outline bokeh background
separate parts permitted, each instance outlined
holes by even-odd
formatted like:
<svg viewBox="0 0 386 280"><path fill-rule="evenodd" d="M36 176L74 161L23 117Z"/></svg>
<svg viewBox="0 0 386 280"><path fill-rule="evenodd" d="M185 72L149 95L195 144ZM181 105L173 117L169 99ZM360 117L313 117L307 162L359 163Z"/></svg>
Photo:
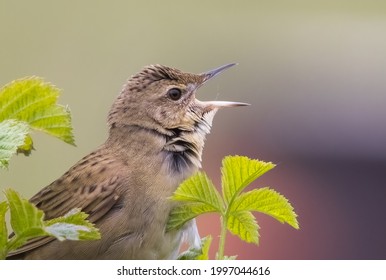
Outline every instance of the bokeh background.
<svg viewBox="0 0 386 280"><path fill-rule="evenodd" d="M271 186L289 198L299 215L300 231L257 213L261 237L259 247L244 243L229 234L226 250L227 255L237 254L240 259L386 259L386 2L369 0L239 1L30 1L0 0L0 84L4 85L14 79L32 75L41 76L63 89L59 103L70 105L77 147L73 147L40 133L33 133L36 151L28 158L21 156L14 157L8 171L0 171L0 188L13 187L29 197L64 173L71 165L103 142L107 135L106 116L110 106L127 78L145 65L158 63L176 67L189 72L202 72L227 63L236 62L240 64L218 76L200 90L199 98L249 102L253 106L219 111L204 151L203 168L219 187L221 159L227 155L237 154L274 162L279 165L255 183L254 187ZM201 235L213 235L214 251L218 243L219 221L216 215L206 215L198 220Z"/></svg>

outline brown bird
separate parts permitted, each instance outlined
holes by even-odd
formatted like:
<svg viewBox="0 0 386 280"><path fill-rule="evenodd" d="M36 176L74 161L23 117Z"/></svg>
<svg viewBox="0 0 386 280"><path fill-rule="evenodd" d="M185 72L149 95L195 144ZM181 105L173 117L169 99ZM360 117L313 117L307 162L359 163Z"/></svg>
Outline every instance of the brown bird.
<svg viewBox="0 0 386 280"><path fill-rule="evenodd" d="M235 64L229 64L201 74L184 73L180 70L160 65L149 65L128 80L112 106L108 116L109 136L105 143L77 163L58 179L32 197L30 201L46 213L45 219L51 219L65 214L75 207L89 214L89 220L94 223L101 233L101 239L94 241L59 241L49 237L33 239L24 246L10 253L8 257L12 259L172 259L177 257L181 243L185 241L197 246L200 241L195 221L188 224L180 231L164 232L169 213L173 205L169 198L181 182L196 172L200 167L205 138L210 131L213 118L218 108L248 105L244 103L219 101L202 102L195 98L196 90L212 77Z"/></svg>

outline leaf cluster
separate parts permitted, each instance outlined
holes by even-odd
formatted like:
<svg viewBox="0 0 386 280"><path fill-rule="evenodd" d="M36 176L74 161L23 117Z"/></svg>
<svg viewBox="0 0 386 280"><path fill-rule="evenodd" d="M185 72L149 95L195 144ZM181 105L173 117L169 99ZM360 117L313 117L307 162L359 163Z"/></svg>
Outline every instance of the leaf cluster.
<svg viewBox="0 0 386 280"><path fill-rule="evenodd" d="M7 200L0 203L0 259L5 259L8 253L17 249L26 243L29 239L41 237L51 236L56 238L61 241L66 240L92 240L100 238L100 232L87 219L88 215L82 212L78 209L74 209L64 216L50 220L45 221L43 212L27 200L23 198L15 191L11 189L6 189L5 193ZM9 237L5 217L8 208L10 211L10 222L13 232Z"/></svg>
<svg viewBox="0 0 386 280"><path fill-rule="evenodd" d="M30 154L33 148L33 142L30 134L32 130L41 131L60 139L69 144L74 145L71 122L71 118L69 108L56 104L60 91L54 86L45 82L40 78L32 77L13 81L0 89L0 168L7 168L10 158L16 153ZM35 238L56 238L60 240L91 240L100 238L99 231L86 219L88 215L77 209L70 211L67 215L48 221L44 220L44 213L12 189L7 189L5 193L7 200L0 203L0 259L5 259L8 253L16 250L21 247L29 240ZM13 231L9 236L6 220L6 212L10 210L10 223Z"/></svg>
<svg viewBox="0 0 386 280"><path fill-rule="evenodd" d="M30 134L31 130L41 131L58 138L67 143L74 145L74 139L72 131L70 110L66 107L56 103L59 96L60 90L51 84L44 82L41 78L35 77L31 77L13 81L0 89L0 168L6 168L12 155L16 153L23 153L28 156L33 148L33 142Z"/></svg>
<svg viewBox="0 0 386 280"><path fill-rule="evenodd" d="M273 163L250 159L242 156L228 156L223 159L221 171L222 173L222 194L220 194L208 176L204 172L199 172L182 183L173 195L171 199L180 203L171 211L167 228L168 231L180 229L185 223L199 215L212 212L220 214L222 226L222 230L218 255L220 259L224 258L225 235L227 230L244 241L258 245L259 241L259 226L252 212L258 212L266 214L274 218L282 223L286 223L296 229L299 228L297 217L292 206L284 196L269 187L260 188L244 192L245 188L258 178L276 166Z"/></svg>

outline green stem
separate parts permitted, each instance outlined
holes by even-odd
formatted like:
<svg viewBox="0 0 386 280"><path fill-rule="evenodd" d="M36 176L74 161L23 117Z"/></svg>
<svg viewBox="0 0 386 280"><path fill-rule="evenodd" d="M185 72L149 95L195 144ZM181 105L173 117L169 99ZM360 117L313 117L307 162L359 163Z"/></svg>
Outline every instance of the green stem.
<svg viewBox="0 0 386 280"><path fill-rule="evenodd" d="M225 242L227 231L227 219L226 215L222 215L221 218L221 231L219 245L217 256L218 261L219 260L223 260L224 258Z"/></svg>

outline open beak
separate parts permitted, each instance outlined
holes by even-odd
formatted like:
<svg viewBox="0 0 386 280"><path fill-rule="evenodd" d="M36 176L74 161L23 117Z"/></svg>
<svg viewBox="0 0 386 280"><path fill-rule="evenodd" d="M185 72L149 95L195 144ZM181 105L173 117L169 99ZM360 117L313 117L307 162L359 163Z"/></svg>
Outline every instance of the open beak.
<svg viewBox="0 0 386 280"><path fill-rule="evenodd" d="M247 106L251 104L239 102L225 101L205 101L206 108L210 110L216 109L224 107L228 107ZM202 73L199 75L202 77L202 81L200 85L199 86L203 85L204 83L225 70L237 64L235 63L230 63L232 64L227 64L219 67L215 69Z"/></svg>

